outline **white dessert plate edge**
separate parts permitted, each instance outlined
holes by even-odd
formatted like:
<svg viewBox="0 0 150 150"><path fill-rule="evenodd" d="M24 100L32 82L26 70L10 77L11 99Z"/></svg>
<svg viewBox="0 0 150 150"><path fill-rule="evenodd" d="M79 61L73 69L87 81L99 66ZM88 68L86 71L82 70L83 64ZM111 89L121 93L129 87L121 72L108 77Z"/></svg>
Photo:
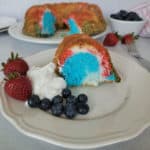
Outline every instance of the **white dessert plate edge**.
<svg viewBox="0 0 150 150"><path fill-rule="evenodd" d="M113 136L114 135L106 135L108 136L108 140L104 138L103 140L103 137L100 141L98 140L94 141L93 144L89 143L84 144L80 143L68 143L66 140L66 139L60 141L61 137L58 142L57 140L59 139L51 138L50 138L45 135L40 134L33 128L31 128L22 122L21 116L14 115L6 104L3 100L4 96L5 98L5 92L4 94L1 90L0 103L0 108L1 112L5 118L15 126L18 130L26 135L37 139L42 140L49 143L59 146L64 147L76 149L84 149L95 148L104 146L120 142L128 140L133 138L137 136L141 133L148 127L150 126L150 118L147 116L146 115L144 119L142 114L138 120L138 116L135 117L134 124L133 124L124 131L124 129L120 129L120 131ZM135 67L139 67L139 70L144 72L145 75L150 79L146 70L142 68L132 60L128 59L124 59L127 60L128 60L132 62L132 65L135 65ZM147 104L144 104L145 101L143 99L142 107L144 108ZM123 59L123 56L121 56L117 54L114 55ZM129 114L125 114L129 119L130 120ZM34 56L29 56L28 59L32 58ZM150 112L150 108L149 110L146 110L146 112ZM40 52L39 55L43 53L45 52ZM105 118L102 118L102 123ZM125 122L128 124L130 124L130 122ZM132 111L134 114L134 110L129 110ZM133 115L136 115L136 111L135 109L135 114ZM111 119L111 115L107 117L110 117ZM145 113L145 110L142 111ZM72 121L69 123L72 124ZM121 127L121 125L117 126L120 127ZM0 87L2 83L3 82L1 82ZM147 106L145 109L148 108ZM140 105L139 108L141 108ZM63 125L63 120L62 123Z"/></svg>

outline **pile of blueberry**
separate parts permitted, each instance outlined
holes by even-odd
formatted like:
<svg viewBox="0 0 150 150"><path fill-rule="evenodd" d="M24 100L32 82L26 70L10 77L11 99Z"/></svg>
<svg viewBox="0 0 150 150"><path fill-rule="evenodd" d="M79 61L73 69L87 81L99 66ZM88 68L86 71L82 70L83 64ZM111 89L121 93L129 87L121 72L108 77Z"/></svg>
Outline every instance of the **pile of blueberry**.
<svg viewBox="0 0 150 150"><path fill-rule="evenodd" d="M50 113L55 116L60 116L64 114L67 118L72 119L78 114L84 115L88 113L89 111L89 107L87 103L88 99L88 97L84 94L80 94L76 97L73 95L72 94L70 89L66 88L62 90L62 93L60 97L60 95L56 95L56 96L52 98L52 100L45 98L41 100L40 99L38 95L32 95L28 100L28 105L33 108L40 108L40 109L48 112L52 112Z"/></svg>
<svg viewBox="0 0 150 150"><path fill-rule="evenodd" d="M117 13L109 15L111 16L109 17L120 20L129 21L139 21L144 20L135 12L131 11L129 12L125 10L121 10Z"/></svg>

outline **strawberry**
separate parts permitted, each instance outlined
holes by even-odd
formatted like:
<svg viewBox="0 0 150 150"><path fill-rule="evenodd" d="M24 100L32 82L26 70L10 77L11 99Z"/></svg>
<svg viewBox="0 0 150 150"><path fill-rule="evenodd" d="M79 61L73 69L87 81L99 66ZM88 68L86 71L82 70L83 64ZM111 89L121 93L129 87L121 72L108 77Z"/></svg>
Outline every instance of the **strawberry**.
<svg viewBox="0 0 150 150"><path fill-rule="evenodd" d="M8 59L6 63L2 63L3 69L4 74L7 76L11 73L16 72L20 73L22 75L26 75L27 72L29 68L27 63L22 58L18 57L18 54L14 55L13 51L11 54L11 58Z"/></svg>
<svg viewBox="0 0 150 150"><path fill-rule="evenodd" d="M14 75L16 76L11 79L6 80L4 87L5 92L11 97L21 101L24 101L31 97L32 91L32 87L31 82L28 77L20 75L18 76ZM9 76L12 75L11 73Z"/></svg>
<svg viewBox="0 0 150 150"><path fill-rule="evenodd" d="M118 35L114 33L108 33L105 38L103 42L104 45L107 46L113 46L117 45L117 44L119 40Z"/></svg>
<svg viewBox="0 0 150 150"><path fill-rule="evenodd" d="M135 38L133 34L127 34L123 36L121 42L123 44L130 44L134 42Z"/></svg>

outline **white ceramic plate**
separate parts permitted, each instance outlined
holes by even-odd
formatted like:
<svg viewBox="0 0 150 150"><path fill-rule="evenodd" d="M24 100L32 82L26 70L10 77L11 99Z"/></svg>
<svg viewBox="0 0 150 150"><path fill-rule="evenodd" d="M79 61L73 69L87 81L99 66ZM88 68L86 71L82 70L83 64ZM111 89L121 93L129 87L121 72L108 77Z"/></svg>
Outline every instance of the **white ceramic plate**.
<svg viewBox="0 0 150 150"><path fill-rule="evenodd" d="M74 94L84 92L88 94L89 98L90 111L88 115L83 116L79 116L73 120L69 120L64 118L58 118L51 115L38 109L33 109L28 107L22 102L17 101L8 97L5 93L3 89L3 82L1 82L0 91L0 99L1 107L0 109L2 113L18 130L27 135L50 143L63 147L78 149L84 149L100 147L106 145L130 139L136 136L140 133L147 127L150 125L150 91L149 93L150 85L150 75L145 69L140 66L130 58L126 58L115 53L110 53L112 58L113 63L116 68L122 79L120 83L104 84L96 88L97 87L74 88L73 91ZM55 50L47 50L26 58L30 66L32 65L41 66L51 61Z"/></svg>
<svg viewBox="0 0 150 150"><path fill-rule="evenodd" d="M0 32L2 32L8 30L8 27L16 23L16 19L12 17L2 16L0 16Z"/></svg>
<svg viewBox="0 0 150 150"><path fill-rule="evenodd" d="M45 44L58 44L62 41L64 36L68 31L62 31L64 30L56 32L57 33L53 36L46 38L41 38L33 37L25 35L22 33L23 23L18 23L10 27L8 31L10 35L14 38L19 39L17 40L22 40L28 42L36 43ZM103 36L108 32L110 28L108 26L107 29L102 33L98 34L94 36L91 36L95 39L97 39Z"/></svg>
<svg viewBox="0 0 150 150"><path fill-rule="evenodd" d="M0 29L0 33L3 32L7 31L8 29L8 27Z"/></svg>

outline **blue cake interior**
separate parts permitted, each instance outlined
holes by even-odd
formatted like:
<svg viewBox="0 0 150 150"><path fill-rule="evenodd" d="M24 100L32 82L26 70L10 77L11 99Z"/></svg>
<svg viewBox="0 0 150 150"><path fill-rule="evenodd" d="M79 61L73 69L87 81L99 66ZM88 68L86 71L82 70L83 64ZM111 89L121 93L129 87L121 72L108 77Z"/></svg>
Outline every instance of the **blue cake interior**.
<svg viewBox="0 0 150 150"><path fill-rule="evenodd" d="M99 62L96 56L88 52L81 52L77 53L67 59L66 60L62 68L61 72L63 75L67 83L67 85L72 86L79 86L86 83L87 79L89 81L90 79L90 83L88 84L99 83L96 81L99 81L100 71L101 68L100 67Z"/></svg>
<svg viewBox="0 0 150 150"><path fill-rule="evenodd" d="M56 19L55 17L50 11L46 10L43 15L42 20L42 26L41 35L53 35L55 33L56 29L55 27Z"/></svg>

